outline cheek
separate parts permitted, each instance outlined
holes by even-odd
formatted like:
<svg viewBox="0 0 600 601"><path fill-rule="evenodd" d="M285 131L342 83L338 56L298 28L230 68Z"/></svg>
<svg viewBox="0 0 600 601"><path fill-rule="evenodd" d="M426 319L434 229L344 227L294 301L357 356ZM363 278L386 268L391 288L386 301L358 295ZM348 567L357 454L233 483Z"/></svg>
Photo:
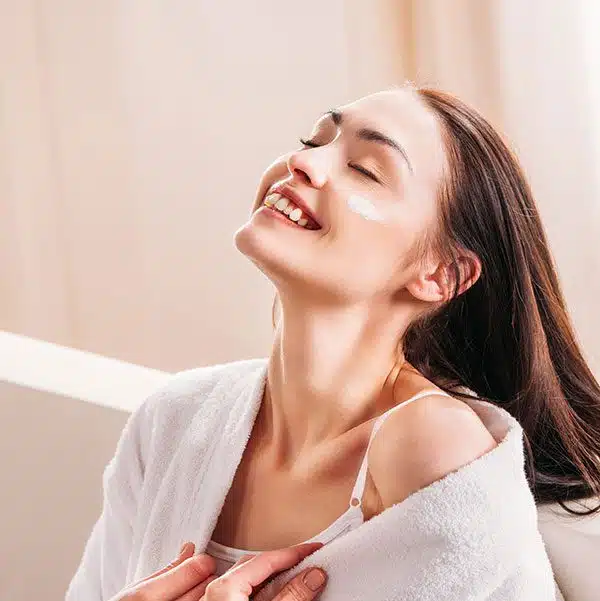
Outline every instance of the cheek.
<svg viewBox="0 0 600 601"><path fill-rule="evenodd" d="M346 204L349 210L359 217L368 221L373 221L381 223L386 222L386 217L383 211L378 208L368 197L355 194L348 197Z"/></svg>
<svg viewBox="0 0 600 601"><path fill-rule="evenodd" d="M346 244L353 244L352 258L366 269L372 270L378 280L402 278L414 270L418 251L421 247L421 241L434 224L436 215L434 207L426 203L413 205L406 199L399 203L379 207L384 218L382 222L359 218L349 211L346 223L347 228L345 232Z"/></svg>
<svg viewBox="0 0 600 601"><path fill-rule="evenodd" d="M414 231L397 223L384 223L352 216L345 223L344 229L336 233L335 256L339 258L344 265L339 267L344 271L351 270L357 278L370 281L376 288L378 284L383 285L403 272L408 258L415 241Z"/></svg>

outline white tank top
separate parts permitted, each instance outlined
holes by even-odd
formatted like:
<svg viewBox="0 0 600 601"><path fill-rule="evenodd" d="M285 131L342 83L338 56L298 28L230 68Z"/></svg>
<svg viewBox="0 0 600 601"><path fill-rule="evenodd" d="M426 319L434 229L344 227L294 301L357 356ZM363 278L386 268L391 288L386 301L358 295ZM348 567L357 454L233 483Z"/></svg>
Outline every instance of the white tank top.
<svg viewBox="0 0 600 601"><path fill-rule="evenodd" d="M319 542L326 544L359 526L365 521L362 510L362 501L366 480L368 465L368 453L374 437L388 416L396 410L425 396L434 395L451 396L439 390L425 390L391 408L375 420L368 444L353 489L348 509L323 531L304 542ZM214 558L216 565L216 575L220 576L237 562L244 555L261 553L258 551L234 548L210 540L205 551L209 555Z"/></svg>

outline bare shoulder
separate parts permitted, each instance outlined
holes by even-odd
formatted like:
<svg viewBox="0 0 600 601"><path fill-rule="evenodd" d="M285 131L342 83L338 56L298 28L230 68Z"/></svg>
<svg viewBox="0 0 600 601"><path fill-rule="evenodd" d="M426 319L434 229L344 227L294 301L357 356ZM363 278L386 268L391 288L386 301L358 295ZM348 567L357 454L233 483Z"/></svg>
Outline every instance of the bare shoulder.
<svg viewBox="0 0 600 601"><path fill-rule="evenodd" d="M470 407L458 399L437 395L422 397L390 414L373 440L368 459L369 471L384 508L400 502L413 493L457 470L493 449L498 445L478 416Z"/></svg>

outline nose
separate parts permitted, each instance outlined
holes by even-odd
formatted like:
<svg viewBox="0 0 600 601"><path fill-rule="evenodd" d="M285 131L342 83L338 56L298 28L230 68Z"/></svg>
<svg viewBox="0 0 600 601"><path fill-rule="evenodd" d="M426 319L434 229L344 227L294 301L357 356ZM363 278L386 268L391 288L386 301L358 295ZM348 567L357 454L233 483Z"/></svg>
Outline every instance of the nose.
<svg viewBox="0 0 600 601"><path fill-rule="evenodd" d="M299 151L292 152L288 157L287 163L288 169L291 175L305 183L315 188L322 188L326 183L329 176L330 167L326 152L322 146L315 148L310 148Z"/></svg>

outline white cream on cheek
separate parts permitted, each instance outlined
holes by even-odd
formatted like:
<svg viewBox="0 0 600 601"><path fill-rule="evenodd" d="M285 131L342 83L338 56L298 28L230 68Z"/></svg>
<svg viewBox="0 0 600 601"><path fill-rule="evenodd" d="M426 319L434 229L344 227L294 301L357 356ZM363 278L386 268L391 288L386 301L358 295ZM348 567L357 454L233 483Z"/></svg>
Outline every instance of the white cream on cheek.
<svg viewBox="0 0 600 601"><path fill-rule="evenodd" d="M367 220L373 221L383 222L385 219L383 215L370 200L358 195L352 195L347 199L347 204L350 210Z"/></svg>

